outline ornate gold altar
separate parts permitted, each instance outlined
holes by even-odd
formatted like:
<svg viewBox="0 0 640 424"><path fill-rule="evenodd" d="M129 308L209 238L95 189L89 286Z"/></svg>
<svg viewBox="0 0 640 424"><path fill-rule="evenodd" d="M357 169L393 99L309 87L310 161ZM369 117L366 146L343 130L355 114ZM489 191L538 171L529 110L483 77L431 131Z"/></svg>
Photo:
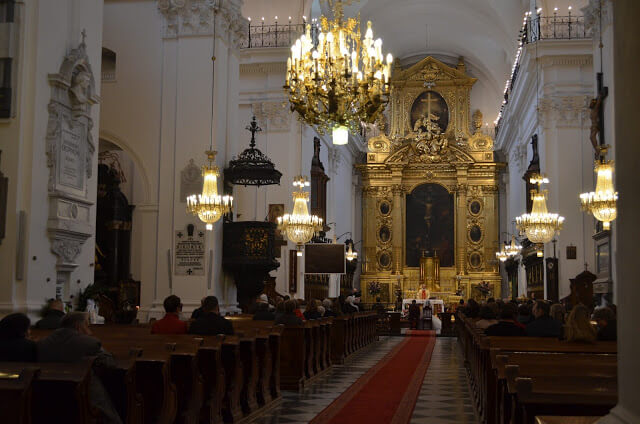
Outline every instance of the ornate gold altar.
<svg viewBox="0 0 640 424"><path fill-rule="evenodd" d="M485 281L491 289L490 295L500 298L500 278L495 253L498 246L498 193L497 178L502 164L495 162L492 137L482 127L482 113L475 111L472 124L470 117L470 91L476 79L467 75L463 59L453 68L429 56L407 69L395 68L391 83L391 93L386 119L378 123L381 134L369 139L366 163L356 166L363 176L363 247L364 255L361 285L365 303L375 301L368 289L370 282L380 282L382 302L393 302L397 290L401 290L403 298L416 298L423 285L429 294L452 302L461 297L478 299L488 295L477 287Z"/></svg>

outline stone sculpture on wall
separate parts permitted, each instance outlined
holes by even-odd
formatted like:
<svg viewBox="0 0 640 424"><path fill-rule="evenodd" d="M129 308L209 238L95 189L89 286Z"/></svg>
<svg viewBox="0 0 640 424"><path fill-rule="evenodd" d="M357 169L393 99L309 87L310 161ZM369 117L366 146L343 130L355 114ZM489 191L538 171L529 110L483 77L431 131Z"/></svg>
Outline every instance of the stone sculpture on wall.
<svg viewBox="0 0 640 424"><path fill-rule="evenodd" d="M56 279L61 285L68 281L71 272L78 266L75 261L81 250L83 244L94 232L90 209L94 202L89 197L88 182L92 175L93 160L95 148L91 133L93 126L90 108L100 100L95 91L95 81L86 50L83 30L83 40L78 47L65 56L58 73L47 75L51 89L51 99L48 105L49 117L46 136L46 151L49 174L48 194L49 200L49 213L47 228L51 243L51 250L58 258L56 268L58 275Z"/></svg>

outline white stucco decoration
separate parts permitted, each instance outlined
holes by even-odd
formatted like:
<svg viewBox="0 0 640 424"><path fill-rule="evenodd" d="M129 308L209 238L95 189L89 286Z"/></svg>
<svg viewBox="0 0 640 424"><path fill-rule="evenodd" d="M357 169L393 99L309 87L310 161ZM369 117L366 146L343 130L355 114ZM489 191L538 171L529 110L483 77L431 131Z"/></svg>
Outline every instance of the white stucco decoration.
<svg viewBox="0 0 640 424"><path fill-rule="evenodd" d="M56 269L68 279L69 273L77 267L75 260L81 250L82 244L94 233L90 210L93 203L88 197L88 181L92 176L93 159L95 146L91 133L93 126L91 115L91 106L100 102L99 96L95 92L95 81L86 51L84 40L78 47L65 56L58 73L47 75L51 89L51 97L48 107L49 116L46 137L46 151L49 174L48 188L49 212L47 226L52 251L58 258Z"/></svg>

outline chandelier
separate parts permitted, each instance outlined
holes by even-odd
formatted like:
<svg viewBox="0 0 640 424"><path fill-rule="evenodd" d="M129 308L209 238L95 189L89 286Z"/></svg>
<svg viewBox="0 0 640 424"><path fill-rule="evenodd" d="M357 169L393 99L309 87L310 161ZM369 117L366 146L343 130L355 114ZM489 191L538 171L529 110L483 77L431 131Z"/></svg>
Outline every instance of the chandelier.
<svg viewBox="0 0 640 424"><path fill-rule="evenodd" d="M200 220L206 224L206 230L213 230L213 223L217 222L222 216L222 215L231 211L233 197L228 195L222 196L218 194L217 179L219 175L219 168L213 164L217 153L216 151L209 150L205 152L208 159L208 165L202 166L203 184L202 193L198 195L194 194L187 197L187 211L194 215L199 217Z"/></svg>
<svg viewBox="0 0 640 424"><path fill-rule="evenodd" d="M505 262L506 260L519 254L523 246L517 245L515 235L512 235L511 244L505 244L501 250L502 251L496 252L496 256L501 262Z"/></svg>
<svg viewBox="0 0 640 424"><path fill-rule="evenodd" d="M530 214L524 214L516 218L516 225L518 229L523 234L533 243L538 244L543 244L551 241L556 234L562 229L564 218L557 214L548 212L546 202L547 190L541 190L541 184L550 182L547 178L541 175L535 175L530 179L530 183L539 185L537 189L532 190L531 197L533 202L532 209Z"/></svg>
<svg viewBox="0 0 640 424"><path fill-rule="evenodd" d="M356 260L358 255L357 253L358 252L353 250L354 245L353 240L347 240L346 242L347 246L347 250L345 256L347 260L351 262L351 261Z"/></svg>
<svg viewBox="0 0 640 424"><path fill-rule="evenodd" d="M299 257L301 254L301 246L311 240L316 232L322 230L323 226L323 220L315 215L310 215L308 211L307 204L309 197L309 192L304 192L304 187L309 185L309 181L303 176L298 176L294 178L293 186L300 188L292 193L294 203L292 213L277 218L278 228L285 233L288 239L298 245Z"/></svg>
<svg viewBox="0 0 640 424"><path fill-rule="evenodd" d="M584 193L580 194L580 198L582 209L592 214L595 218L603 223L603 230L610 230L610 222L616 219L617 215L617 209L616 205L618 197L618 193L614 189L612 178L614 169L613 161L604 161L595 163L595 171L597 178L595 192Z"/></svg>
<svg viewBox="0 0 640 424"><path fill-rule="evenodd" d="M380 38L374 40L371 22L367 22L367 29L363 40L361 40L359 17L344 19L343 5L341 0L335 0L333 7L334 20L330 21L325 16L321 16L319 27L307 25L306 32L291 46L291 55L287 60L287 73L284 87L288 92L292 110L297 111L301 120L316 127L321 134L332 128L334 144L348 144L348 129L356 133L361 122L373 123L378 116L382 112L388 101L392 55L388 54L385 63L382 51L382 42Z"/></svg>

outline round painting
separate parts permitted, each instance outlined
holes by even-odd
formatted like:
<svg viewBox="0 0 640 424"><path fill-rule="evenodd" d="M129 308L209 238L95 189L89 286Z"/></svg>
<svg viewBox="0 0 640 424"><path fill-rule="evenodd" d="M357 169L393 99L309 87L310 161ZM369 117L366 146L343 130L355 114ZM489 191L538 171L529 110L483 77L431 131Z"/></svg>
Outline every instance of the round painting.
<svg viewBox="0 0 640 424"><path fill-rule="evenodd" d="M424 92L417 97L413 103L411 109L411 129L417 132L421 126L423 132L428 130L423 123L428 122L430 117L431 122L437 123L441 133L445 133L447 129L449 121L449 116L448 105L442 96L437 92L429 90ZM418 120L420 121L416 127Z"/></svg>
<svg viewBox="0 0 640 424"><path fill-rule="evenodd" d="M470 228L469 233L469 238L470 238L472 242L477 243L481 241L482 237L482 232L481 228L477 225L474 225Z"/></svg>
<svg viewBox="0 0 640 424"><path fill-rule="evenodd" d="M470 212L474 215L478 215L480 213L481 209L481 205L480 201L476 200L474 200L470 203L469 208Z"/></svg>
<svg viewBox="0 0 640 424"><path fill-rule="evenodd" d="M382 226L379 231L379 238L381 242L385 243L389 241L390 239L390 231L388 227L386 226Z"/></svg>
<svg viewBox="0 0 640 424"><path fill-rule="evenodd" d="M384 201L380 203L379 208L381 214L384 215L388 215L390 212L391 207L389 202L385 201Z"/></svg>
<svg viewBox="0 0 640 424"><path fill-rule="evenodd" d="M478 268L481 266L482 262L482 258L481 254L477 252L473 252L470 256L469 259L470 265L474 268Z"/></svg>
<svg viewBox="0 0 640 424"><path fill-rule="evenodd" d="M379 263L382 268L386 268L390 266L391 264L391 257L389 253L387 252L383 252L379 257Z"/></svg>

